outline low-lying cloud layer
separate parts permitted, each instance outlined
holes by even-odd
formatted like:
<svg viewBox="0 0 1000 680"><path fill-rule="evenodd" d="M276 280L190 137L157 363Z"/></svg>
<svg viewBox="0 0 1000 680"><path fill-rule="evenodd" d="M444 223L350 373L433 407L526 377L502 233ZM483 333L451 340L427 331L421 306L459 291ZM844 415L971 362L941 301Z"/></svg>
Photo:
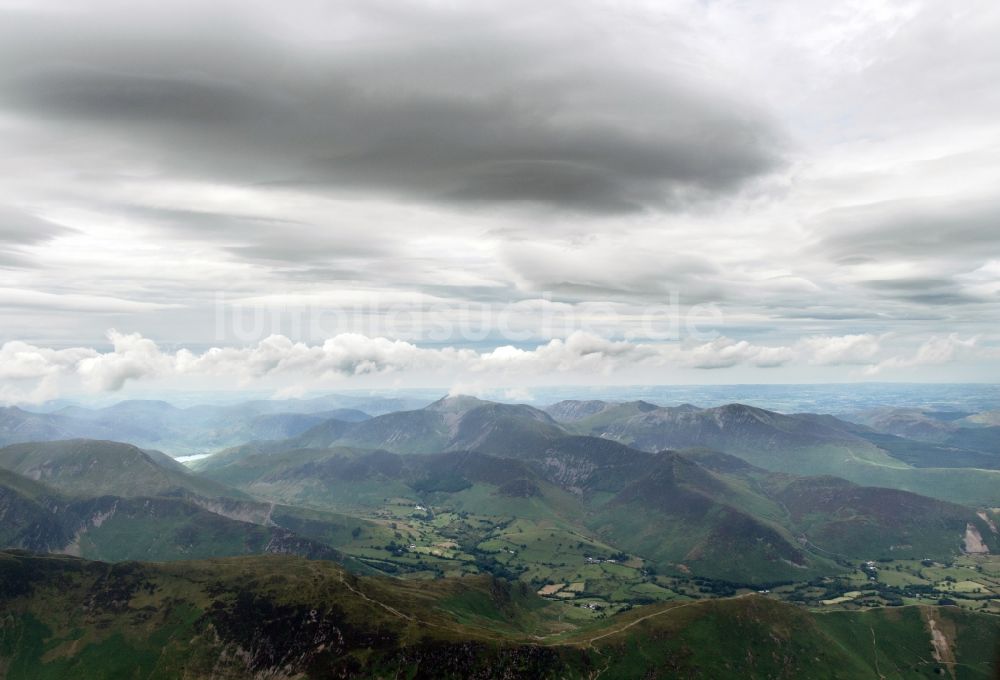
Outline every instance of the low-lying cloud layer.
<svg viewBox="0 0 1000 680"><path fill-rule="evenodd" d="M702 344L657 344L610 340L580 331L527 350L507 345L485 352L451 347L428 349L405 341L343 333L313 346L278 334L246 347L214 347L199 353L184 348L170 353L142 335L108 332L113 348L104 352L89 348L50 349L15 341L0 346L0 403L38 402L54 397L65 385L79 385L91 392L120 391L128 382L187 379L198 385L210 379L214 386L232 388L252 386L272 378L276 386L304 385L315 388L342 384L345 378L388 375L406 378L413 374L437 379L441 385L474 375L501 384L521 384L525 378L556 383L568 374L596 381L619 372L683 369L720 369L743 365L769 369L800 362L855 367L868 374L927 365L945 364L975 353L979 338L933 337L909 355L890 355L881 346L881 339L872 336L808 337L792 346L764 346L722 337Z"/></svg>

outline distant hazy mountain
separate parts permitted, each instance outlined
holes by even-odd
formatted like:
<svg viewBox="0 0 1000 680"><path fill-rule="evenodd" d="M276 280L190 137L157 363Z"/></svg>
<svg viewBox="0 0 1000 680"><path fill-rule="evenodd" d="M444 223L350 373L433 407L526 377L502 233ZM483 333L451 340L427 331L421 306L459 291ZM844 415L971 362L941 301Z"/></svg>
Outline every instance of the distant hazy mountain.
<svg viewBox="0 0 1000 680"><path fill-rule="evenodd" d="M932 411L916 408L882 407L852 414L849 417L851 421L866 425L879 432L919 440L941 442L961 427L958 422L971 414L964 412L952 412Z"/></svg>
<svg viewBox="0 0 1000 680"><path fill-rule="evenodd" d="M392 413L353 423L331 419L285 441L258 443L257 450L290 450L300 448L323 448L336 446L387 450L399 453L426 453L470 449L516 456L521 449L536 449L551 440L566 435L565 431L545 412L526 405L501 404L464 396L444 398L422 409Z"/></svg>
<svg viewBox="0 0 1000 680"><path fill-rule="evenodd" d="M16 407L0 407L0 445L30 441L43 441L81 437L101 437L109 432L94 424L81 422L69 416L58 414L40 414L26 411Z"/></svg>
<svg viewBox="0 0 1000 680"><path fill-rule="evenodd" d="M498 404L469 397L449 397L419 410L391 413L353 424L331 418L292 438L254 441L221 452L199 464L205 470L243 455L336 447L378 449L402 453L431 453L453 450L475 450L505 457L534 456L562 438L580 434L610 439L647 452L703 447L735 455L760 468L799 475L834 475L862 484L901 489L946 500L985 505L1000 505L1000 461L991 453L956 446L930 447L925 443L880 434L872 429L822 414L784 414L739 404L703 409L687 404L676 407L658 407L647 402L561 402L544 411L525 405ZM967 428L962 432L990 434L988 428Z"/></svg>
<svg viewBox="0 0 1000 680"><path fill-rule="evenodd" d="M768 450L784 451L830 445L870 448L872 457L879 455L875 448L845 428L834 418L824 419L783 414L740 404L732 404L715 408L701 409L691 406L649 408L643 401L609 406L592 416L575 421L572 425L574 431L615 439L644 450L702 446L730 452L735 450L760 454Z"/></svg>
<svg viewBox="0 0 1000 680"><path fill-rule="evenodd" d="M608 422L628 416L658 410L660 407L645 401L624 402L620 403L595 400L580 401L570 400L563 400L544 409L558 421L564 423L578 423L582 421L588 422L590 428L594 429L600 422Z"/></svg>
<svg viewBox="0 0 1000 680"><path fill-rule="evenodd" d="M920 467L978 467L994 469L1000 468L1000 419L997 412L970 413L958 411L936 411L924 409L885 407L851 414L851 420L868 428L871 432L888 436L880 439L860 430L860 435L893 452L895 456ZM891 437L906 438L902 442Z"/></svg>
<svg viewBox="0 0 1000 680"><path fill-rule="evenodd" d="M329 419L358 422L369 418L366 413L354 409L330 408L328 400L284 401L258 401L222 406L213 405L178 408L164 401L142 400L129 400L102 409L90 409L77 406L68 406L49 413L34 413L13 407L0 410L0 445L24 442L77 438L104 439L131 443L143 447L159 448L173 454L208 451L257 439L273 439L293 437Z"/></svg>
<svg viewBox="0 0 1000 680"><path fill-rule="evenodd" d="M850 414L850 421L870 427L877 432L894 435L919 441L974 448L982 447L982 451L1000 454L1000 411L990 411L975 413L960 411L937 411L928 409L883 407Z"/></svg>

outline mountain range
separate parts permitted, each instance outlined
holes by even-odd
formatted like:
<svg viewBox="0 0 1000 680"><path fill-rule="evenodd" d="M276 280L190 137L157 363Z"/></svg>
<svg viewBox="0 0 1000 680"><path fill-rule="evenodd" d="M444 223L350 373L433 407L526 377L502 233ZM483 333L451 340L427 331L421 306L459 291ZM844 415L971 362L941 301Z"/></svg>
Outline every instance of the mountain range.
<svg viewBox="0 0 1000 680"><path fill-rule="evenodd" d="M488 672L457 650L543 675L581 677L621 667L648 671L651 658L694 672L718 664L781 676L798 670L799 654L779 660L777 642L788 625L804 626L817 646L840 645L818 659L871 675L857 630L878 628L887 646L877 658L903 664L907 644L925 645L947 626L947 655L979 659L966 643L989 624L1000 581L993 582L993 555L1000 553L1000 471L972 465L999 455L988 447L957 449L938 430L989 432L991 424L965 424L970 414L903 413L846 419L820 414L783 414L745 405L661 407L647 402L562 401L544 409L459 396L372 417L358 412L269 413L265 405L230 410L240 443L183 465L154 447L90 437L22 442L0 447L0 547L86 559L42 558L11 551L0 559L6 603L20 613L0 627L0 668L50 667L55 675L113 663L114 654L148 655L152 639L194 650L190 667L161 667L156 659L138 662L161 673L204 672L203 662L217 665L219 675L274 674L279 666L305 675L419 667L429 659L449 659L455 674ZM127 402L89 413L67 406L49 414L6 409L37 437L55 434L47 427L94 427L101 432L169 432L190 419L192 434L169 434L172 441L225 429L225 417L153 402ZM772 661L704 657L682 645L718 639L734 617L744 620ZM47 613L46 606L74 607L103 598L122 603L71 621ZM377 627L393 641L377 646L358 613L374 607L392 616ZM323 603L321 631L300 614L311 592ZM81 633L86 643L41 659L31 639L53 650ZM902 422L928 418L945 424L902 434ZM116 633L138 616L133 609L148 612L137 634ZM303 646L279 632L283 626L319 642ZM835 609L841 616L809 614L794 603ZM961 612L925 606L959 597ZM919 673L944 666L920 662L908 669ZM260 626L236 630L252 614ZM329 635L341 640L331 657ZM637 628L623 637L616 625ZM362 660L361 648L380 650Z"/></svg>
<svg viewBox="0 0 1000 680"><path fill-rule="evenodd" d="M765 469L799 475L834 475L858 483L906 490L953 502L1000 506L1000 468L1000 448L985 446L975 452L899 437L827 415L807 414L783 414L738 404L703 409L694 406L660 407L642 401L621 403L563 401L542 411L526 405L497 404L468 397L448 397L421 409L386 414L356 423L331 418L291 438L250 442L213 455L207 465L214 466L243 453L263 453L309 448L349 447L384 450L404 454L472 450L512 458L538 455L552 442L575 434L612 440L646 452L704 447L734 455Z"/></svg>

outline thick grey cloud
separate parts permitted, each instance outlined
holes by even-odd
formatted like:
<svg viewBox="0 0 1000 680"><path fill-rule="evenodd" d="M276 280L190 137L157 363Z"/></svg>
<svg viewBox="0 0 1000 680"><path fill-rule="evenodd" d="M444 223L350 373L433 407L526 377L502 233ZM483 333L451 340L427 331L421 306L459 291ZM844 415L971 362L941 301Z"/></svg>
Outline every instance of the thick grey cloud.
<svg viewBox="0 0 1000 680"><path fill-rule="evenodd" d="M820 236L819 249L829 257L845 262L869 259L902 257L932 259L1000 251L1000 200L951 200L914 198L837 209L824 214L812 226ZM927 283L926 279L910 279L908 283Z"/></svg>
<svg viewBox="0 0 1000 680"><path fill-rule="evenodd" d="M0 244L7 245L28 245L43 242L56 236L70 233L72 230L52 222L12 208L0 206Z"/></svg>
<svg viewBox="0 0 1000 680"><path fill-rule="evenodd" d="M119 71L110 71L85 65L56 63L17 71L9 78L5 91L7 105L16 107L59 120L80 120L113 125L132 124L192 124L209 127L233 124L259 114L260 100L249 91L242 90L225 80L216 80L202 74L176 75L145 75Z"/></svg>
<svg viewBox="0 0 1000 680"><path fill-rule="evenodd" d="M814 254L849 270L856 266L863 272L854 283L854 295L860 294L893 316L914 319L924 315L905 306L939 308L953 316L960 307L983 308L980 314L990 314L1000 300L996 287L970 285L969 274L1000 253L1000 200L979 198L951 199L927 197L894 200L831 210L809 224L818 238L813 247Z"/></svg>
<svg viewBox="0 0 1000 680"><path fill-rule="evenodd" d="M72 230L52 222L18 210L0 205L0 268L22 268L35 266L32 258L23 252L23 247L41 244L57 236L71 234Z"/></svg>
<svg viewBox="0 0 1000 680"><path fill-rule="evenodd" d="M963 292L962 288L959 282L953 279L941 278L899 278L895 279L873 280L860 282L861 285L874 291L878 294L891 299L904 300L920 304L935 305L956 305L982 303L988 301L980 297Z"/></svg>
<svg viewBox="0 0 1000 680"><path fill-rule="evenodd" d="M247 214L235 214L132 205L113 207L118 213L133 216L159 228L167 238L172 236L193 239L204 239L216 242L225 250L245 260L282 264L295 263L300 268L309 267L334 257L344 260L359 258L391 255L395 250L390 240L360 239L341 226L334 215L324 221L312 223L295 220L264 217Z"/></svg>
<svg viewBox="0 0 1000 680"><path fill-rule="evenodd" d="M1 52L13 57L0 73L0 103L11 114L79 126L80 133L130 141L162 170L226 180L336 192L361 191L444 204L533 204L598 214L674 206L727 192L779 166L781 149L777 127L751 103L710 90L675 64L645 64L641 47L605 49L600 30L581 23L518 25L510 19L516 8L456 10L427 5L396 8L358 3L336 3L316 21L355 21L360 28L344 44L287 40L279 33L263 34L247 23L230 26L219 42L217 15L177 10L195 23L182 32L175 22L156 22L157 13L136 12L137 21L128 24L97 12L72 30L30 15L8 14L0 27ZM657 38L685 50L682 32L668 25Z"/></svg>

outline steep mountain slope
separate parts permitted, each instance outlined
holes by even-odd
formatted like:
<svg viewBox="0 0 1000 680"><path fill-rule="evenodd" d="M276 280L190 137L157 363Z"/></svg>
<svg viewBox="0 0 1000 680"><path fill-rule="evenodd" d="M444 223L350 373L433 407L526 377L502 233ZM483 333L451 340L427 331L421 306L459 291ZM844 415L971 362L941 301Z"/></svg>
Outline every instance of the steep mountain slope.
<svg viewBox="0 0 1000 680"><path fill-rule="evenodd" d="M831 568L823 559L806 553L784 527L752 511L768 505L767 500L731 485L723 478L674 453L662 453L645 462L646 473L627 484L606 502L593 509L587 522L602 538L662 565L682 563L695 573L721 578L738 578L751 582L764 582L803 577L806 573L827 571Z"/></svg>
<svg viewBox="0 0 1000 680"><path fill-rule="evenodd" d="M68 494L87 496L114 495L126 497L164 495L196 495L208 497L241 495L236 491L193 475L182 465L162 453L140 449L132 445L115 442L77 439L73 440L16 444L0 449L0 467L41 482Z"/></svg>
<svg viewBox="0 0 1000 680"><path fill-rule="evenodd" d="M990 454L1000 458L1000 426L993 426L964 427L951 434L944 442L945 445L959 448L970 449Z"/></svg>
<svg viewBox="0 0 1000 680"><path fill-rule="evenodd" d="M552 519L659 564L686 562L698 573L760 581L785 576L801 576L811 570L828 571L829 565L801 551L791 534L773 520L782 516L778 506L762 495L735 485L674 453L643 453L611 441L589 437L560 438L531 458L505 459L478 452L454 452L416 456L352 449L308 449L240 457L225 466L204 471L210 479L225 479L248 493L273 500L362 513L379 509L388 498L409 499L412 504L432 503L436 508L490 515Z"/></svg>
<svg viewBox="0 0 1000 680"><path fill-rule="evenodd" d="M803 550L780 502L771 497L762 485L750 484L733 470L704 466L699 459L668 450L655 454L638 451L612 441L591 437L575 437L557 441L531 463L545 479L574 493L586 509L582 522L604 540L661 565L680 564L698 574L723 578L739 578L756 582L805 577L811 573L828 571L831 567L822 556ZM727 467L755 469L739 459L712 452L715 456L735 461Z"/></svg>
<svg viewBox="0 0 1000 680"><path fill-rule="evenodd" d="M289 558L244 558L159 565L132 563L113 566L73 559L0 553L0 599L6 616L0 628L0 665L11 679L45 677L257 677L576 678L695 677L838 678L933 677L951 669L965 678L991 678L1000 620L947 607L918 607L818 615L759 596L662 604L636 609L579 631L560 621L561 603L543 602L522 588L486 578L447 579L419 582L350 576L334 564ZM941 664L932 657L943 648L947 656Z"/></svg>
<svg viewBox="0 0 1000 680"><path fill-rule="evenodd" d="M72 542L74 532L61 521L56 510L61 500L48 488L7 470L0 469L0 546L26 549L38 552L60 551Z"/></svg>
<svg viewBox="0 0 1000 680"><path fill-rule="evenodd" d="M570 421L569 428L576 432L613 439L643 450L655 450L703 447L730 452L736 451L753 453L765 460L767 451L778 452L799 451L801 457L807 457L806 451L827 447L853 449L853 456L883 461L886 457L874 447L854 433L851 426L832 417L807 414L788 415L741 404L735 404L703 409L687 404L675 407L661 407L641 402L605 403L598 411L591 401L591 415ZM573 402L563 402L550 408L565 412Z"/></svg>
<svg viewBox="0 0 1000 680"><path fill-rule="evenodd" d="M479 402L457 412L446 410L451 400L446 399L435 403L427 408L442 412L456 419L445 418L454 433L447 445L448 450L475 450L491 454L514 458L537 449L547 443L565 436L565 431L546 413L529 406Z"/></svg>
<svg viewBox="0 0 1000 680"><path fill-rule="evenodd" d="M705 468L721 473L733 484L742 483L780 508L778 516L768 513L758 506L757 510L776 520L809 546L819 550L821 554L853 559L916 559L931 558L947 561L967 550L966 540L970 529L992 553L1000 550L1000 534L976 509L892 488L858 485L833 476L801 477L771 472L752 466L736 457L705 449L680 452Z"/></svg>
<svg viewBox="0 0 1000 680"><path fill-rule="evenodd" d="M238 456L225 466L205 468L200 474L209 479L224 479L253 495L283 502L344 511L356 511L380 507L388 497L411 498L416 504L425 493L457 493L477 483L498 487L520 478L543 484L535 472L519 461L499 459L481 453L453 452L412 456L377 450L338 448L328 449L302 449L279 453Z"/></svg>
<svg viewBox="0 0 1000 680"><path fill-rule="evenodd" d="M790 416L739 404L707 409L696 409L688 407L662 408L596 425L602 435L644 450L676 449L701 446L744 455L755 464L767 467L778 465L797 465L804 468L816 465L823 454L833 449L845 451L855 458L886 463L895 462L874 446L845 429L838 427L835 419L824 420L799 416ZM577 422L577 428L595 429L588 420Z"/></svg>
<svg viewBox="0 0 1000 680"><path fill-rule="evenodd" d="M262 554L293 554L313 559L344 560L343 556L328 545L302 537L284 528L234 520L208 511L189 501L173 498L130 498L103 497L69 503L62 511L63 520L72 528L71 518L77 518L73 540L57 552L110 561L137 560L165 561Z"/></svg>
<svg viewBox="0 0 1000 680"><path fill-rule="evenodd" d="M946 560L963 550L972 550L965 540L969 531L993 552L1000 550L1000 538L994 528L971 509L899 490L855 485L839 478L821 477L789 480L785 483L771 479L771 496L788 510L792 525L813 544L828 552L847 557L867 554L872 559L882 558L909 559L929 558Z"/></svg>
<svg viewBox="0 0 1000 680"><path fill-rule="evenodd" d="M855 432L861 437L876 445L897 459L914 467L931 468L967 468L1000 469L1000 449L991 452L955 446L945 443L936 443L905 438L890 434L880 433L860 426ZM954 440L962 440L964 436L957 436Z"/></svg>
<svg viewBox="0 0 1000 680"><path fill-rule="evenodd" d="M69 554L110 561L146 559L157 561L270 553L299 555L311 558L345 560L333 547L346 542L378 529L368 522L326 514L306 513L295 509L235 500L213 500L182 498L101 496L93 498L67 497L49 488L6 470L0 470L0 547Z"/></svg>
<svg viewBox="0 0 1000 680"><path fill-rule="evenodd" d="M339 446L390 450L399 453L424 453L445 450L452 435L452 428L441 413L425 410L397 412L376 417L362 423L341 425L332 423L321 425L307 431L289 443L296 448L304 447Z"/></svg>
<svg viewBox="0 0 1000 680"><path fill-rule="evenodd" d="M342 511L371 512L392 497L456 510L538 517L548 515L618 548L664 566L683 563L693 572L718 577L762 581L804 577L814 571L829 572L826 556L838 555L856 560L887 556L948 559L962 552L967 527L972 526L991 551L1000 547L988 525L970 508L886 488L864 488L840 479L797 477L767 471L728 454L700 448L685 454L642 452L609 439L580 435L533 441L516 448L519 458L511 459L482 453L404 455L361 449L302 449L273 453L247 450L206 460L201 473L210 479L223 480L262 498ZM532 503L500 504L497 499L502 485L515 482ZM817 500L815 509L807 506L812 492ZM484 411L478 405L459 414ZM842 501L837 505L828 500L831 493Z"/></svg>
<svg viewBox="0 0 1000 680"><path fill-rule="evenodd" d="M932 449L917 441L891 437L830 416L811 414L783 414L738 404L702 409L688 405L650 409L638 413L634 402L630 404L610 404L600 411L593 403L587 407L593 414L565 425L574 431L608 438L648 451L705 447L735 455L754 465L774 471L802 475L834 475L861 484L900 489L945 500L973 505L1000 505L1000 471L978 469L996 467L996 451L984 453L955 443ZM977 465L977 469L962 469L968 462ZM964 428L961 433L976 433L976 429ZM565 402L559 409L568 410ZM993 437L987 431L983 438Z"/></svg>

